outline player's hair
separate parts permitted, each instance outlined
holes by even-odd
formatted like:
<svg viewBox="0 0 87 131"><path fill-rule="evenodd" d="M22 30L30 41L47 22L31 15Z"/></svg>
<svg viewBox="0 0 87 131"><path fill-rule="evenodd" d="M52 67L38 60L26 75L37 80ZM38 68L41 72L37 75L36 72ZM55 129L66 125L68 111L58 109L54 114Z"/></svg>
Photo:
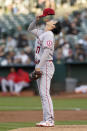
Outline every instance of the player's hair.
<svg viewBox="0 0 87 131"><path fill-rule="evenodd" d="M54 34L55 35L59 34L61 32L62 26L60 21L59 21L55 24L55 28L51 30Z"/></svg>

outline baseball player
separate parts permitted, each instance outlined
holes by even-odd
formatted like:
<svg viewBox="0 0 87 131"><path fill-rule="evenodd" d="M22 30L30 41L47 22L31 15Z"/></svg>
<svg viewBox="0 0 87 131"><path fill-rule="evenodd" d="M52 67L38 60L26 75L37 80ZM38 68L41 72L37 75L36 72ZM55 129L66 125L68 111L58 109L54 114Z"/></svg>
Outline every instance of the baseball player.
<svg viewBox="0 0 87 131"><path fill-rule="evenodd" d="M10 72L7 77L2 79L1 82L1 87L4 94L7 93L7 86L9 86L10 90L10 92L12 95L14 91L13 87L14 89L14 85L17 75L16 71L13 67L12 69L11 67Z"/></svg>
<svg viewBox="0 0 87 131"><path fill-rule="evenodd" d="M37 75L37 72L42 72L42 74L40 78L37 81L38 88L41 99L43 111L43 121L40 121L42 122L36 124L36 126L49 127L55 126L54 125L54 117L53 106L50 94L50 88L51 80L53 76L55 68L54 69L53 58L54 46L55 42L54 38L54 34L56 34L60 33L61 28L60 24L61 23L53 20L49 20L51 21L46 22L45 28L46 29L42 30L36 27L37 21L44 17L48 15L54 15L55 13L53 9L47 8L49 9L44 9L43 13L44 14L36 18L33 22L32 22L28 28L28 31L33 33L36 37L35 48L35 64L36 62L35 71Z"/></svg>
<svg viewBox="0 0 87 131"><path fill-rule="evenodd" d="M21 90L25 87L29 87L30 86L29 82L30 84L29 74L23 70L21 69L20 68L17 72L17 74L14 86L14 95L19 96L20 96L20 94Z"/></svg>

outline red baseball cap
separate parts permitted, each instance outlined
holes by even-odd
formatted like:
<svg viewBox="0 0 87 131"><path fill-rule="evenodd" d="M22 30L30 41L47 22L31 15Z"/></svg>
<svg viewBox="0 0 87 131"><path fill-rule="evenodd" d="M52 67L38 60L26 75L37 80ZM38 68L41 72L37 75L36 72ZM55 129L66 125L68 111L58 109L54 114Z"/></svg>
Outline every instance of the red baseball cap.
<svg viewBox="0 0 87 131"><path fill-rule="evenodd" d="M43 10L43 15L38 16L41 17L39 18L44 17L48 15L55 15L55 11L54 10L50 8L47 8Z"/></svg>

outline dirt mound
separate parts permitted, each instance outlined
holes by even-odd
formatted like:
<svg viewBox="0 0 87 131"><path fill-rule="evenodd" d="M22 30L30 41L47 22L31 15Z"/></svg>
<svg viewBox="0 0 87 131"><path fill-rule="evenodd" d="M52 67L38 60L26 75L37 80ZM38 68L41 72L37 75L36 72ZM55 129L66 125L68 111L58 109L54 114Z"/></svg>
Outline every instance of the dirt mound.
<svg viewBox="0 0 87 131"><path fill-rule="evenodd" d="M26 128L22 128L11 130L9 131L87 131L87 126L85 125L81 126L83 125L75 125L71 126L57 126L50 128L49 126L48 128L46 127L42 128L44 127L36 127Z"/></svg>
<svg viewBox="0 0 87 131"><path fill-rule="evenodd" d="M42 111L0 111L0 122L38 122L42 120ZM76 111L66 111L68 110L64 111L55 111L55 121L71 121L69 120L73 121L74 119L74 121L78 120L76 121L83 120L87 120L87 110L81 111L77 109Z"/></svg>

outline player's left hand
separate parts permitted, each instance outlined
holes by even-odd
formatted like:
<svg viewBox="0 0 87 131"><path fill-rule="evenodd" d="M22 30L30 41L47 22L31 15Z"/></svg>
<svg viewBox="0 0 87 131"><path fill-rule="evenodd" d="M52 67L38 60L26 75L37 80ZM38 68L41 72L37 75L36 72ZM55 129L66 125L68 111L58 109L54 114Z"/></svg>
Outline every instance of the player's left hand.
<svg viewBox="0 0 87 131"><path fill-rule="evenodd" d="M40 71L40 68L36 68L30 75L30 79L31 81L39 79L42 75L42 71Z"/></svg>

